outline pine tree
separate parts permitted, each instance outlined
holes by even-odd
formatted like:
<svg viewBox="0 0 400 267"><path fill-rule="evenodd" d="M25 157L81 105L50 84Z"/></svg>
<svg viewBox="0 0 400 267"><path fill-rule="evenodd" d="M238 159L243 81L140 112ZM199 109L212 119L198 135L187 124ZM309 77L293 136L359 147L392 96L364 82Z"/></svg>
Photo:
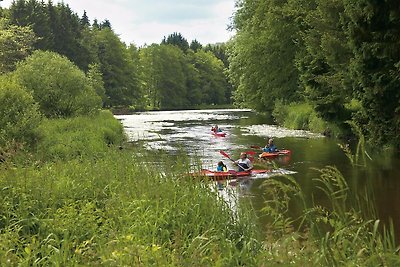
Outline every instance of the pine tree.
<svg viewBox="0 0 400 267"><path fill-rule="evenodd" d="M189 44L187 40L179 33L175 33L169 35L168 37L164 37L161 43L162 44L168 44L173 45L178 47L184 52L186 52L189 48Z"/></svg>
<svg viewBox="0 0 400 267"><path fill-rule="evenodd" d="M90 22L86 12L86 11L85 9L81 19L81 25L85 27L87 26L88 27L90 26Z"/></svg>

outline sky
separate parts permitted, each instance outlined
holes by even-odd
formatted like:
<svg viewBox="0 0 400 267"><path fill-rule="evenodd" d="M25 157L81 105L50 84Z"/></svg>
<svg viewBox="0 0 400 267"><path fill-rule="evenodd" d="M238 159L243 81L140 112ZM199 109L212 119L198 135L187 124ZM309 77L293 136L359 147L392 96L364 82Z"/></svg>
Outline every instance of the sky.
<svg viewBox="0 0 400 267"><path fill-rule="evenodd" d="M53 3L63 2L68 5L81 17L85 9L91 23L95 18L100 22L106 19L110 21L114 32L120 36L121 40L128 44L133 43L138 46L149 45L153 43L160 43L164 36L167 36L175 32L180 33L190 42L196 38L202 45L228 41L235 34L227 29L233 15L235 0L123 0L53 0ZM12 0L3 0L0 4L3 7L10 7Z"/></svg>

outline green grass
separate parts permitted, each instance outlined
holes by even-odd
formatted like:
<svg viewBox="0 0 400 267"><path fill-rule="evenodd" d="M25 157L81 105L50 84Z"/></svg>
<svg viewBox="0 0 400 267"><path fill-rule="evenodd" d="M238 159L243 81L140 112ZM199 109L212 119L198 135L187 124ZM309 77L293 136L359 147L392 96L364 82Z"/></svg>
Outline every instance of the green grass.
<svg viewBox="0 0 400 267"><path fill-rule="evenodd" d="M275 120L278 124L290 129L308 130L312 132L324 134L332 136L337 137L343 134L339 127L331 123L328 123L321 119L313 109L312 106L307 103L294 103L287 105L281 102L277 102L274 108L273 112L273 116Z"/></svg>
<svg viewBox="0 0 400 267"><path fill-rule="evenodd" d="M113 116L110 111L102 111L99 113L89 117L84 116L65 119L51 119L43 121L41 125L36 130L38 138L34 152L36 156L43 160L66 160L73 159L77 157L96 157L97 154L106 152L109 146L117 146L122 144L125 139L124 131L122 125Z"/></svg>
<svg viewBox="0 0 400 267"><path fill-rule="evenodd" d="M128 150L111 150L98 159L82 158L65 162L44 163L43 165L21 168L12 168L3 166L0 176L0 196L2 200L0 210L0 262L25 266L44 265L79 266L83 265L132 266L140 265L145 266L238 266L243 263L253 265L261 244L255 240L255 228L249 217L233 213L204 183L200 183L182 175L184 168L163 175L164 165L172 165L167 158L164 164L155 166L149 162L155 162L154 156L139 156Z"/></svg>
<svg viewBox="0 0 400 267"><path fill-rule="evenodd" d="M308 200L298 183L289 176L265 180L264 184L266 201L264 212L270 217L271 221L267 228L269 233L266 240L266 250L263 254L265 262L274 262L296 266L399 266L400 262L399 249L395 240L395 231L392 224L384 225L377 219L375 207L368 188L363 192L353 192L340 172L334 167L328 167L318 170L320 177L315 179L315 187L324 193L329 204L321 205ZM290 211L291 205L296 205L303 211L295 218Z"/></svg>

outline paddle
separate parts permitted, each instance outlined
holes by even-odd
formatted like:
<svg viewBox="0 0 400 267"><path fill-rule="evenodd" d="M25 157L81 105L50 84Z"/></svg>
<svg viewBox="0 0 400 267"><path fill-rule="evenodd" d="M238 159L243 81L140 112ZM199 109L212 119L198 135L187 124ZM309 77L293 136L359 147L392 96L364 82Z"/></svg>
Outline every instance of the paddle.
<svg viewBox="0 0 400 267"><path fill-rule="evenodd" d="M219 151L220 153L221 154L225 157L229 159L234 162L236 161L232 159L225 151L221 150Z"/></svg>
<svg viewBox="0 0 400 267"><path fill-rule="evenodd" d="M228 155L225 151L221 150L219 152L225 157L229 159L237 165L239 166L240 165ZM250 168L248 169L241 168L245 170L243 171L248 171L252 170Z"/></svg>
<svg viewBox="0 0 400 267"><path fill-rule="evenodd" d="M262 147L254 145L253 145L249 147L252 147L250 148L258 149L262 149Z"/></svg>

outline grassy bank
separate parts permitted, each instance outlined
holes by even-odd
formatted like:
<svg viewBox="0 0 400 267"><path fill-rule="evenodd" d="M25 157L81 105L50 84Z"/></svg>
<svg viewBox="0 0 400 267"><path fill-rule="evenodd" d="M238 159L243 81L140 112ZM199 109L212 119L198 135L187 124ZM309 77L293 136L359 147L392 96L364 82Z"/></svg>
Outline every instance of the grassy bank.
<svg viewBox="0 0 400 267"><path fill-rule="evenodd" d="M11 265L67 265L148 266L211 266L215 265L228 266L237 266L243 263L253 265L261 244L254 239L255 231L254 225L247 216L234 215L223 202L203 184L181 176L186 171L181 168L163 175L163 166L150 164L156 160L151 156L138 156L129 151L111 151L99 158L95 159L89 158L58 162L23 168L3 168L0 175L0 196L3 200L1 204L0 262L7 262ZM165 165L174 164L166 159Z"/></svg>
<svg viewBox="0 0 400 267"><path fill-rule="evenodd" d="M309 131L326 135L330 136L339 137L344 134L341 129L335 125L328 123L321 119L309 104L305 103L294 103L287 105L280 102L277 102L273 111L273 116L276 122L284 127L291 129L309 130Z"/></svg>

